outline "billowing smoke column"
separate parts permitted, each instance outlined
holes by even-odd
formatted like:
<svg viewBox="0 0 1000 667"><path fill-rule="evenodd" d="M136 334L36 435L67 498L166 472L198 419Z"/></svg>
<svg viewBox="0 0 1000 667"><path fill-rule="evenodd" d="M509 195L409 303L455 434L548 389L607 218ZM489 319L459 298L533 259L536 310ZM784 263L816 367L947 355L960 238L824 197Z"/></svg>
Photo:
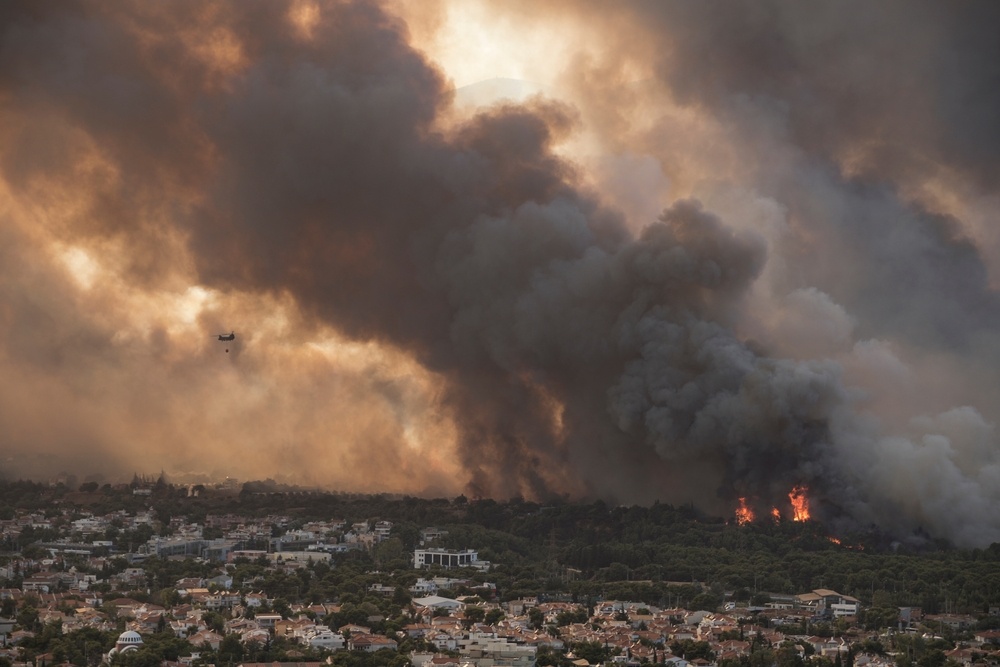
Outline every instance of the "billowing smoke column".
<svg viewBox="0 0 1000 667"><path fill-rule="evenodd" d="M870 470L905 459L911 439L885 439L872 419L859 413L838 360L788 355L739 333L755 316L751 293L777 250L799 297L834 312L827 293L857 309L874 336L915 325L936 346L970 334L914 302L898 304L882 280L874 287L840 283L844 267L825 261L810 274L809 234L791 236L776 248L765 234L730 226L695 199L676 199L656 221L629 222L586 186L578 170L553 150L573 130L574 110L551 101L493 107L461 122L445 122L452 96L444 77L408 41L405 25L373 3L83 4L6 3L0 11L0 102L4 119L2 170L12 197L64 187L81 177L98 192L60 233L64 242L108 249L124 276L151 291L178 280L181 263L208 289L293 301L306 327L330 326L348 338L398 348L440 380L435 407L453 418L465 486L476 495L597 496L626 501L692 498L710 508L734 508L743 497L763 516L799 485L807 485L820 518L905 526L936 521L937 513L891 490ZM807 169L765 173L757 185L806 218L795 223L840 240L840 249L875 238L880 252L844 254L866 275L901 280L945 303L934 275L955 275L962 300L948 305L960 322L975 304L986 304L985 328L998 312L972 248L945 235L943 219L901 202L887 187L843 182L832 167L806 161ZM735 114L728 85L747 78L723 66L744 59L722 47L710 85L696 76L680 81L663 65L668 85L721 114ZM998 524L982 514L952 536L969 542L998 537ZM829 151L837 138L810 131L825 118L806 117L792 127L809 138L803 150ZM111 351L112 329L94 331L95 364L127 364ZM28 309L0 311L8 354ZM930 245L942 266L923 274L906 263ZM676 59L703 54L702 41L677 41ZM657 25L638 4L630 7L646 25ZM708 21L701 36L710 42L717 25ZM309 456L336 456L334 443ZM990 497L960 473L983 503ZM13 421L13 403L8 398L0 411ZM764 78L783 64L763 62ZM86 371L68 366L69 381ZM873 211L894 218L884 227ZM990 445L979 461L992 461ZM195 372L181 363L177 375Z"/></svg>
<svg viewBox="0 0 1000 667"><path fill-rule="evenodd" d="M414 352L422 362L447 378L445 399L460 420L462 456L475 494L544 496L567 491L655 499L671 481L671 468L709 460L722 482L768 497L813 474L803 463L823 460L828 441L826 415L841 396L831 368L763 359L732 335L731 325L741 296L762 267L766 255L760 240L736 235L692 202L680 202L634 239L618 220L573 187L571 170L548 150L553 135L567 122L559 108L503 108L481 115L448 137L435 134L432 123L445 98L442 81L417 55L404 48L369 6L347 6L324 15L313 29L323 36L302 45L293 36L268 33L249 69L235 79L200 124L223 156L210 198L190 219L202 276L213 282L233 279L231 267L239 267L240 286L290 290L301 304L353 336L384 339ZM293 48L296 58L270 58Z"/></svg>

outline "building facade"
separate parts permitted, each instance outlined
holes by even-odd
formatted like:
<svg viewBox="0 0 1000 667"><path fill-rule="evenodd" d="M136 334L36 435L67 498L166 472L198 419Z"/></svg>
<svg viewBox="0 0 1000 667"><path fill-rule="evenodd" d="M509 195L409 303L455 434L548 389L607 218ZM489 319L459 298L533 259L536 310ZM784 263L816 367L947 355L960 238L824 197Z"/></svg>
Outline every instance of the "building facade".
<svg viewBox="0 0 1000 667"><path fill-rule="evenodd" d="M415 549L413 559L414 567L418 569L435 565L447 568L460 567L476 567L478 562L478 552L473 550L427 549Z"/></svg>

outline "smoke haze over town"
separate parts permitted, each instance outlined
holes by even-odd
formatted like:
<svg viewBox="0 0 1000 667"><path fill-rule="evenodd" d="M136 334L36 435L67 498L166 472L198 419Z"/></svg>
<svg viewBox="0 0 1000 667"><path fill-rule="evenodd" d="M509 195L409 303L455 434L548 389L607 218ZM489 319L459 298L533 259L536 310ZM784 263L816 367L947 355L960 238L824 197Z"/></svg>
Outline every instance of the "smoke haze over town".
<svg viewBox="0 0 1000 667"><path fill-rule="evenodd" d="M775 506L790 519L789 492L807 488L813 516L837 530L873 524L903 537L920 531L971 546L1000 541L998 434L1000 411L1000 41L1000 6L991 3L597 2L84 2L4 2L0 15L0 475L40 478L68 471L80 479L109 480L162 469L177 479L262 478L331 489L445 495L599 498L622 503L692 502L704 511L732 517L741 497L763 517Z"/></svg>

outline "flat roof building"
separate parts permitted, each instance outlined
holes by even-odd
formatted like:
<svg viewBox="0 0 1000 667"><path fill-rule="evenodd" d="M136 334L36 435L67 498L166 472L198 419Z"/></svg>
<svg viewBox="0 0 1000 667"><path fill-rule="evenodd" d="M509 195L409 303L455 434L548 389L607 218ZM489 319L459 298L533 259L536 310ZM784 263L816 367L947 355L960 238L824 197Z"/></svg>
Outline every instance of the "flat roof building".
<svg viewBox="0 0 1000 667"><path fill-rule="evenodd" d="M414 568L423 568L435 565L447 568L458 567L477 567L478 559L478 552L473 550L455 550L436 548L432 549L414 549Z"/></svg>

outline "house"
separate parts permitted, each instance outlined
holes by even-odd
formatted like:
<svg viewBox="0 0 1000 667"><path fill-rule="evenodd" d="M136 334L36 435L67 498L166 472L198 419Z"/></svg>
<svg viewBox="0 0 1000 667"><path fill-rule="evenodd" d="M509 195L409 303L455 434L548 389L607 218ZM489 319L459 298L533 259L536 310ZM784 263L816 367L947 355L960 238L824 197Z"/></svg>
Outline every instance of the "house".
<svg viewBox="0 0 1000 667"><path fill-rule="evenodd" d="M463 607L462 603L456 600L439 596L433 595L425 597L412 599L412 602L418 606L434 610L439 609L445 609L451 611L459 609Z"/></svg>
<svg viewBox="0 0 1000 667"><path fill-rule="evenodd" d="M440 654L414 652L411 655L411 662L414 667L459 667L461 659Z"/></svg>
<svg viewBox="0 0 1000 667"><path fill-rule="evenodd" d="M195 610L190 604L179 604L172 607L171 612L172 616L177 619L181 619L185 618Z"/></svg>
<svg viewBox="0 0 1000 667"><path fill-rule="evenodd" d="M398 646L395 640L379 635L363 635L355 636L352 634L348 644L349 650L359 650L373 653L384 648L395 650Z"/></svg>
<svg viewBox="0 0 1000 667"><path fill-rule="evenodd" d="M817 655L824 656L836 655L847 652L849 648L845 640L841 637L834 637L826 638L815 636L810 636L805 641L811 645Z"/></svg>
<svg viewBox="0 0 1000 667"><path fill-rule="evenodd" d="M239 634L241 643L246 644L256 643L264 646L270 639L270 634L267 630L260 628L247 628L236 633Z"/></svg>
<svg viewBox="0 0 1000 667"><path fill-rule="evenodd" d="M894 659L887 656L883 656L867 653L860 653L855 656L855 667L895 667L895 663ZM958 662L962 664L963 660L952 655L952 652L945 652L946 658L953 658ZM958 651L966 651L969 649L955 649Z"/></svg>
<svg viewBox="0 0 1000 667"><path fill-rule="evenodd" d="M194 647L201 647L202 645L207 643L213 650L218 650L218 649L223 637L211 630L206 629L198 632L188 637L187 639Z"/></svg>
<svg viewBox="0 0 1000 667"><path fill-rule="evenodd" d="M267 598L265 594L261 593L250 593L244 596L244 600L247 607L261 607L267 602Z"/></svg>
<svg viewBox="0 0 1000 667"><path fill-rule="evenodd" d="M899 621L903 627L910 627L915 623L917 623L923 620L923 613L921 607L899 607Z"/></svg>
<svg viewBox="0 0 1000 667"><path fill-rule="evenodd" d="M225 622L225 630L226 634L235 633L239 634L247 630L259 628L259 624L253 619L249 619L244 617L235 617Z"/></svg>
<svg viewBox="0 0 1000 667"><path fill-rule="evenodd" d="M926 615L925 620L929 622L934 622L943 627L948 627L956 631L964 630L972 626L976 623L976 619L970 615L952 614L938 614L934 615Z"/></svg>
<svg viewBox="0 0 1000 667"><path fill-rule="evenodd" d="M974 640L981 644L1000 644L1000 630L984 630L982 631L977 631L974 635Z"/></svg>
<svg viewBox="0 0 1000 667"><path fill-rule="evenodd" d="M316 623L307 617L301 617L296 619L280 620L276 621L274 625L275 636L293 636L297 631L301 631L307 628L315 627Z"/></svg>
<svg viewBox="0 0 1000 667"><path fill-rule="evenodd" d="M492 667L498 664L502 664L511 667L531 667L535 664L536 652L536 646L512 643L505 638L499 638L490 634L478 633L471 633L460 641L459 652L463 659L463 663L468 662L479 667Z"/></svg>
<svg viewBox="0 0 1000 667"><path fill-rule="evenodd" d="M438 631L425 636L425 638L429 641L440 651L451 650L455 650L458 645L458 639L446 632Z"/></svg>
<svg viewBox="0 0 1000 667"><path fill-rule="evenodd" d="M851 596L846 596L829 589L815 589L809 593L800 594L795 596L798 607L813 610L816 615L838 618L857 615L860 609L860 603L858 599Z"/></svg>
<svg viewBox="0 0 1000 667"><path fill-rule="evenodd" d="M191 589L200 589L205 588L207 584L204 579L195 577L179 579L175 584L175 590L181 595L187 595Z"/></svg>
<svg viewBox="0 0 1000 667"><path fill-rule="evenodd" d="M111 603L114 607L118 616L123 617L130 618L135 616L135 610L143 605L143 603L127 598L119 598L111 601Z"/></svg>
<svg viewBox="0 0 1000 667"><path fill-rule="evenodd" d="M369 586L369 592L386 597L392 596L396 590L394 586L374 583Z"/></svg>
<svg viewBox="0 0 1000 667"><path fill-rule="evenodd" d="M440 539L444 536L448 534L448 531L434 527L428 527L421 530L420 535L420 542L422 546L430 542L433 542Z"/></svg>
<svg viewBox="0 0 1000 667"><path fill-rule="evenodd" d="M391 533L391 530L393 526L392 522L382 520L375 523L373 531L376 535L379 541L383 541L389 538Z"/></svg>
<svg viewBox="0 0 1000 667"><path fill-rule="evenodd" d="M310 647L332 650L339 650L345 648L346 641L343 635L339 633L334 633L328 626L317 625L294 635Z"/></svg>
<svg viewBox="0 0 1000 667"><path fill-rule="evenodd" d="M720 642L715 650L718 653L731 653L738 656L742 656L749 655L752 642L739 640L725 640L727 641Z"/></svg>
<svg viewBox="0 0 1000 667"><path fill-rule="evenodd" d="M409 588L410 592L416 595L432 595L436 593L438 589L438 585L434 581L421 578L418 578L414 585Z"/></svg>
<svg viewBox="0 0 1000 667"><path fill-rule="evenodd" d="M402 629L409 637L414 638L423 637L430 633L434 628L429 624L423 623L414 623L404 626Z"/></svg>
<svg viewBox="0 0 1000 667"><path fill-rule="evenodd" d="M958 648L945 652L946 659L965 667L971 667L975 664L986 664L983 659L984 657L982 653L970 648ZM873 667L872 665L865 664L860 667Z"/></svg>
<svg viewBox="0 0 1000 667"><path fill-rule="evenodd" d="M12 630L16 622L15 620L0 617L0 645L5 644L7 636Z"/></svg>
<svg viewBox="0 0 1000 667"><path fill-rule="evenodd" d="M255 617L255 621L263 628L274 629L276 623L282 620L281 614L257 614Z"/></svg>
<svg viewBox="0 0 1000 667"><path fill-rule="evenodd" d="M205 629L207 626L200 622L193 619L181 619L179 620L172 620L168 622L168 626L171 632L178 638L185 638L193 627L195 632Z"/></svg>
<svg viewBox="0 0 1000 667"><path fill-rule="evenodd" d="M201 603L206 609L215 610L232 608L240 603L240 596L236 593L210 594L200 599Z"/></svg>

